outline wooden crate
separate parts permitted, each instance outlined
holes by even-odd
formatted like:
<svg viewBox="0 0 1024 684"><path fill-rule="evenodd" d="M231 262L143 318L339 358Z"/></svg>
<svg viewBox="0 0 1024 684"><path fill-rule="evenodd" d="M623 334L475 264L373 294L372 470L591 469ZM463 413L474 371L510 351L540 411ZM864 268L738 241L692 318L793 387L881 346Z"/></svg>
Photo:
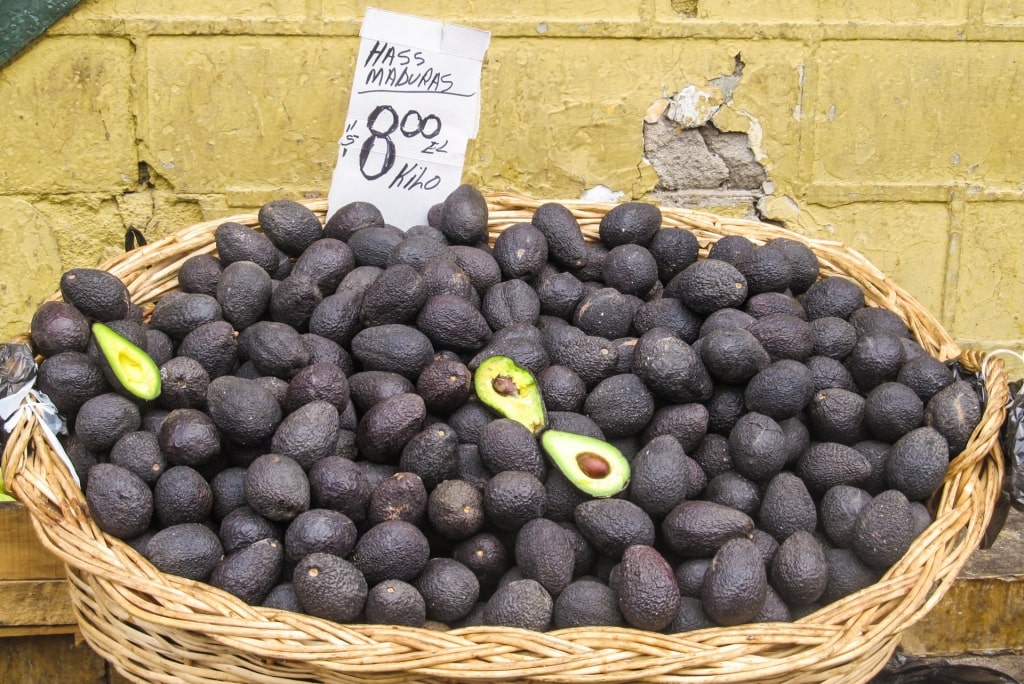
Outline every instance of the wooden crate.
<svg viewBox="0 0 1024 684"><path fill-rule="evenodd" d="M13 502L0 502L0 637L70 633L76 631L77 625L71 607L63 564L41 545L33 529L30 517L23 505Z"/></svg>

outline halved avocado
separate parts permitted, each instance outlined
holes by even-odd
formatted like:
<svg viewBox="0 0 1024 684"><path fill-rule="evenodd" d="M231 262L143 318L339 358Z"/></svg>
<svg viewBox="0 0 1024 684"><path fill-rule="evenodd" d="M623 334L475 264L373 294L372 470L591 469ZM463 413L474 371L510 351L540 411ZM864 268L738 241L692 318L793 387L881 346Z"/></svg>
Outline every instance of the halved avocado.
<svg viewBox="0 0 1024 684"><path fill-rule="evenodd" d="M474 372L474 389L478 398L486 405L501 415L525 426L536 436L546 427L546 412L541 392L532 373L507 356L495 355L483 360Z"/></svg>
<svg viewBox="0 0 1024 684"><path fill-rule="evenodd" d="M118 380L128 392L144 400L150 400L159 396L161 389L160 371L153 359L142 349L103 323L95 322L92 326L92 332L99 347Z"/></svg>
<svg viewBox="0 0 1024 684"><path fill-rule="evenodd" d="M629 463L618 448L607 442L587 436L558 430L548 429L541 436L541 443L546 453L572 484L582 491L596 497L610 497L623 490L629 483L631 471Z"/></svg>

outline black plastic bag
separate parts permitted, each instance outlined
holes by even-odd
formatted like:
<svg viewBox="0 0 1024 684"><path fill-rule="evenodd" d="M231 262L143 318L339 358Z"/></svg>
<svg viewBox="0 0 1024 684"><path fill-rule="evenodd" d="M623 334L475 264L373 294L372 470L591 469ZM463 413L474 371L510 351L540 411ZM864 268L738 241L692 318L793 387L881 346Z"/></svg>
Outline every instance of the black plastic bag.
<svg viewBox="0 0 1024 684"><path fill-rule="evenodd" d="M1019 680L994 668L978 665L960 664L951 662L947 659L922 660L897 652L882 671L870 680L870 684L1022 684Z"/></svg>
<svg viewBox="0 0 1024 684"><path fill-rule="evenodd" d="M1019 509L1024 509L1024 390L1024 381L1018 380L1009 383L1010 397L1010 403L1007 409L1007 415L1003 427L1002 446L1008 458L1007 488L1013 505Z"/></svg>

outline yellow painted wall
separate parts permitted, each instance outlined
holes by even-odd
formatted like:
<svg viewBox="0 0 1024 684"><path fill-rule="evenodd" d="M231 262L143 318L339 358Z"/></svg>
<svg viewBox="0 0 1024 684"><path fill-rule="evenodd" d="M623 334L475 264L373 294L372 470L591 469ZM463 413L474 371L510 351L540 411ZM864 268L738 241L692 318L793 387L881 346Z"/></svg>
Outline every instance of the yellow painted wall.
<svg viewBox="0 0 1024 684"><path fill-rule="evenodd" d="M1024 346L1022 255L1018 227L1024 208L1024 145L1018 141L1018 123L1024 120L1024 3L1019 0L793 0L652 0L581 3L567 0L377 1L372 6L455 21L493 32L484 67L481 133L468 150L466 179L486 189L508 189L547 198L571 198L600 183L640 199L653 189L658 177L643 162L643 117L653 101L733 72L737 55L745 65L732 101L714 120L725 129L749 132L773 186L766 215L808 235L847 240L918 297L965 346ZM325 196L347 107L360 19L368 3L354 0L225 0L215 4L178 0L86 0L0 71L0 233L7 257L0 262L0 323L6 336L26 329L35 304L54 289L62 269L92 265L121 251L125 227L138 226L151 240L200 220L254 209L271 198Z"/></svg>

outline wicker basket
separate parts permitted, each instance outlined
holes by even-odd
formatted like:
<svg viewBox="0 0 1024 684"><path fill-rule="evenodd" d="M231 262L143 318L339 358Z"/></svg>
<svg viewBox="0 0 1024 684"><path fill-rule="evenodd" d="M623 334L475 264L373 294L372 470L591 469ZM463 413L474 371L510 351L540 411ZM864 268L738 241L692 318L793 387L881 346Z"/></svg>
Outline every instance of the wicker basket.
<svg viewBox="0 0 1024 684"><path fill-rule="evenodd" d="M342 625L300 614L253 607L211 586L160 573L128 545L101 532L91 519L83 497L31 418L24 418L13 431L3 457L3 475L13 492L29 509L41 542L66 563L72 600L84 639L130 680L144 682L408 682L473 681L620 682L865 681L884 666L905 631L940 600L982 537L1000 490L1003 466L998 440L1009 392L1001 362L990 365L986 380L988 399L984 414L966 449L952 461L943 487L934 500L936 520L879 582L793 623L755 624L666 635L625 628L578 628L542 633L505 628L474 627L448 631L373 625ZM925 349L942 359L960 358L965 365L977 370L982 355L962 351L931 315L862 256L839 243L808 239L774 226L688 210L663 208L664 225L690 228L704 251L719 237L739 233L758 243L781 235L806 242L819 256L823 275L847 275L862 284L869 304L889 308L902 318ZM215 250L214 230L224 219L201 223L123 255L103 266L126 282L136 302L150 303L176 287L176 273L186 257ZM488 194L491 235L530 217L540 202L510 195ZM596 238L599 220L614 205L566 201L590 238ZM316 200L307 205L322 218L327 203ZM256 227L255 213L229 219Z"/></svg>

